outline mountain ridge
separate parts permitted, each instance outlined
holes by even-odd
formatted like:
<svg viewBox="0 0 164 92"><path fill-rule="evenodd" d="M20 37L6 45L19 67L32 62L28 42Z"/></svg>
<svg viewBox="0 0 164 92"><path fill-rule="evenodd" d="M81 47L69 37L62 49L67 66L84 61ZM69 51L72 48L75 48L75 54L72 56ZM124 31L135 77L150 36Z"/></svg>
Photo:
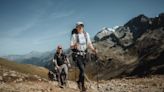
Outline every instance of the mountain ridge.
<svg viewBox="0 0 164 92"><path fill-rule="evenodd" d="M115 68L115 71L115 72L112 72L113 71L114 68L110 70L112 75L108 76L105 77L108 77L104 79L108 79L113 78L112 73L116 76L120 76L123 73L127 75L132 75L132 70L136 70L134 68L138 66L140 67L140 65L130 66L132 65L125 66L125 64L130 64L130 62L134 62L138 64L142 63L138 61L146 61L146 59L149 56L145 56L143 60L142 57L145 53L151 56L154 56L149 53L152 49L157 51L159 47L160 48L159 53L156 53L158 55L164 55L162 54L163 48L159 46L163 46L164 18L164 13L160 13L158 17L153 18L149 18L146 16L142 14L129 20L129 21L122 26L117 27L112 29L110 32L110 28L106 27L105 27L96 34L94 38L95 38L94 44L98 50L98 55L101 61L105 62L106 60L107 64L106 68L113 67L120 67L120 73L116 73L117 68ZM47 54L43 54L43 56L39 57L32 57L28 59L23 59L21 63L32 64L45 67L51 70L53 67L52 61L53 57L54 51L51 51L51 52ZM128 71L124 71L126 70L122 68L124 67L133 67ZM148 64L149 68L155 67L151 65L151 67ZM94 68L90 70L94 70L94 69L96 65L91 67L93 67ZM66 52L70 53L69 50ZM149 43L146 41L148 39ZM70 62L73 64L73 61ZM70 59L71 61L71 57L70 55ZM157 59L158 61L158 57L156 57ZM153 52L151 52L152 53L156 54Z"/></svg>

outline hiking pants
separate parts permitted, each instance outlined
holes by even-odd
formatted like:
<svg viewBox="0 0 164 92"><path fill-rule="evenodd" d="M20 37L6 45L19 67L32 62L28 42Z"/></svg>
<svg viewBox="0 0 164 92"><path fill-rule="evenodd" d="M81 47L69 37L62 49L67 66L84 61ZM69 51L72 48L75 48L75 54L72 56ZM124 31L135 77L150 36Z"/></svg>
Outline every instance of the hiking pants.
<svg viewBox="0 0 164 92"><path fill-rule="evenodd" d="M76 60L77 62L77 67L78 67L80 71L79 75L79 79L78 82L82 83L82 86L84 86L85 73L85 69L86 59L84 56L78 55Z"/></svg>
<svg viewBox="0 0 164 92"><path fill-rule="evenodd" d="M66 64L62 64L64 65L59 66L58 73L58 80L60 84L61 82L61 86L62 85L66 84L66 82L68 78L68 68Z"/></svg>

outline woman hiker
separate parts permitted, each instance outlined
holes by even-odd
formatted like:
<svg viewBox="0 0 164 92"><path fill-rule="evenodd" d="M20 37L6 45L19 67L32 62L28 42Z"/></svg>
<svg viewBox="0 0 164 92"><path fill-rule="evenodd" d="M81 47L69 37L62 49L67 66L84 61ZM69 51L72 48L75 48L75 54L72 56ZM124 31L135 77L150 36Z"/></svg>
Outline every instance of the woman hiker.
<svg viewBox="0 0 164 92"><path fill-rule="evenodd" d="M76 27L77 28L73 29L72 33L71 42L71 48L73 52L75 57L72 58L76 58L75 60L80 71L79 76L79 80L77 82L79 89L83 91L86 91L86 88L84 83L85 77L85 65L87 61L86 57L87 51L88 47L89 48L95 53L97 52L96 50L93 46L91 41L90 36L88 33L84 31L84 26L83 22L78 22L76 23Z"/></svg>

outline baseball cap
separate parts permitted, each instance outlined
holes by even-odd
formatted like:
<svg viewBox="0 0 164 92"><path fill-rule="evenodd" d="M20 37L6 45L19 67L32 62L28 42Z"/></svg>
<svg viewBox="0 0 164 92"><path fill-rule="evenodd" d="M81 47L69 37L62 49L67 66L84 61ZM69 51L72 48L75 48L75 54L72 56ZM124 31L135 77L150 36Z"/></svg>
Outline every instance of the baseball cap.
<svg viewBox="0 0 164 92"><path fill-rule="evenodd" d="M62 49L62 46L60 45L59 44L57 48L59 49Z"/></svg>
<svg viewBox="0 0 164 92"><path fill-rule="evenodd" d="M84 27L84 23L80 21L76 23L76 26L80 26Z"/></svg>

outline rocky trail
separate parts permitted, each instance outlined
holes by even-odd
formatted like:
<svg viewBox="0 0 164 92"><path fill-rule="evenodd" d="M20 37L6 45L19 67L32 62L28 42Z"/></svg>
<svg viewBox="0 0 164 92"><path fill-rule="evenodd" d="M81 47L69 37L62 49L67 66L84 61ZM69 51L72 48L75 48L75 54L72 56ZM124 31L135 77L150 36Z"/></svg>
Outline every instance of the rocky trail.
<svg viewBox="0 0 164 92"><path fill-rule="evenodd" d="M67 87L63 88L61 88L59 87L57 82L55 81L49 81L48 79L42 78L36 75L31 75L25 74L5 68L1 66L0 69L0 92L79 92L81 91L77 88L77 84L73 81L68 81L68 83ZM164 75L150 75L152 76L144 77L145 78L129 77L116 79L112 79L107 81L100 80L98 84L98 89L97 86L97 82L95 81L87 82L86 84L87 90L88 88L87 92L164 92Z"/></svg>

